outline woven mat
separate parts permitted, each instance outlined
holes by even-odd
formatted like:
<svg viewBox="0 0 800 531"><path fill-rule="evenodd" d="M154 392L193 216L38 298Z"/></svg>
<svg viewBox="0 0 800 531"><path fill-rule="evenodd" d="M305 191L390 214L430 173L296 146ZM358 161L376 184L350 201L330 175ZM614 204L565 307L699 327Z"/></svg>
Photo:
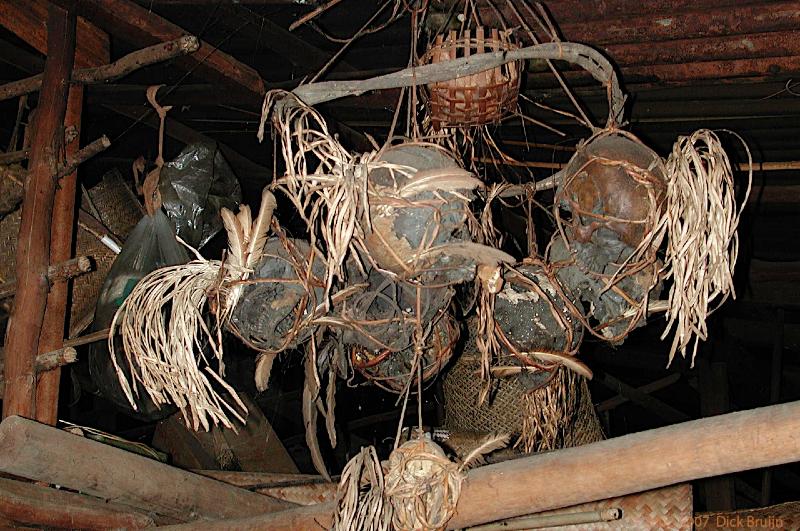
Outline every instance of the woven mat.
<svg viewBox="0 0 800 531"><path fill-rule="evenodd" d="M93 271L74 280L72 302L70 309L70 331L74 329L76 325L90 319L94 311L99 291L116 255L92 234L79 226L76 244L76 256L90 256L96 265ZM118 174L112 173L89 191L89 195L101 218L101 222L117 237L123 240L138 222L142 214L137 201ZM20 222L20 210L18 209L0 220L0 282L15 278L15 254ZM81 207L88 211L92 210L82 201Z"/></svg>
<svg viewBox="0 0 800 531"><path fill-rule="evenodd" d="M682 484L621 497L614 498L546 512L540 514L561 514L620 508L623 514L622 519L616 521L545 528L555 531L640 531L663 530L668 531L693 530L693 500L691 484Z"/></svg>

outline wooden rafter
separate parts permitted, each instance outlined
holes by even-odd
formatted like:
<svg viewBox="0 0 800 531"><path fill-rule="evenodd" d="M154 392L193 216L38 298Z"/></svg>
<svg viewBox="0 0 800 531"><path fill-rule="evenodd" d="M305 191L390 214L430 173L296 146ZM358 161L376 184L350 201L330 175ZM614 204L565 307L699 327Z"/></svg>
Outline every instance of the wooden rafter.
<svg viewBox="0 0 800 531"><path fill-rule="evenodd" d="M0 4L0 24L43 54L47 55L47 11L49 3L45 0L3 0ZM84 68L108 63L108 50L109 44L108 35L96 28L80 17L78 17L76 32L77 49L75 59L75 68Z"/></svg>
<svg viewBox="0 0 800 531"><path fill-rule="evenodd" d="M175 40L188 33L184 29L149 10L128 0L79 0L78 5L79 13L102 29L135 46L146 46L165 41ZM200 47L196 53L176 59L176 63L188 70L213 82L219 82L249 98L260 101L265 92L263 79L254 69L218 49L206 41L200 41Z"/></svg>

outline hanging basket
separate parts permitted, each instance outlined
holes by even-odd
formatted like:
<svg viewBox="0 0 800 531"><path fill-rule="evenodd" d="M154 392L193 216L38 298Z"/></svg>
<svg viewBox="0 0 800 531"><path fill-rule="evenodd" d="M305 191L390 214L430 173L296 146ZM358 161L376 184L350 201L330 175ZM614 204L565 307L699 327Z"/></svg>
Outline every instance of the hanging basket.
<svg viewBox="0 0 800 531"><path fill-rule="evenodd" d="M523 61L513 62L476 74L427 85L427 98L429 117L434 130L439 130L443 127L466 127L482 125L498 121L517 106L520 84L520 75L524 67ZM445 39L443 35L438 35L434 43L421 59L422 64L439 63L483 53L508 51L518 47L509 40L506 32L501 32L494 28L490 30L488 36L483 26L473 30L467 29L459 38L454 30Z"/></svg>
<svg viewBox="0 0 800 531"><path fill-rule="evenodd" d="M481 404L476 404L483 385L479 376L480 366L480 356L468 339L464 352L450 367L444 377L443 384L445 407L445 420L444 427L452 432L491 433L507 433L519 436L517 447L526 452L533 452L577 446L602 440L604 435L594 408L586 379L567 369L560 367L549 373L549 383L532 390L527 383L517 376L496 379L496 386L489 398Z"/></svg>

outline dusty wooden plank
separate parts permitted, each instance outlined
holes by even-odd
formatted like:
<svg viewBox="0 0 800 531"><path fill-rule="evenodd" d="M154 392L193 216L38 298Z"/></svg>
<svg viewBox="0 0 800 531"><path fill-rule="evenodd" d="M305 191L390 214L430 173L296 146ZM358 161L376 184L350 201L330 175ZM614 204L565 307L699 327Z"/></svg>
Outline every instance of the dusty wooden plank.
<svg viewBox="0 0 800 531"><path fill-rule="evenodd" d="M40 336L45 319L45 309L49 290L47 271L50 263L51 225L57 183L54 178L60 165L64 140L63 128L67 105L68 85L67 81L73 68L75 51L75 17L54 5L48 8L48 52L41 92L41 103L38 109L31 147L28 181L25 187L16 257L15 276L17 283L17 291L10 315L6 343L5 377L6 385L3 404L3 416L19 415L31 418L35 416L36 383L35 358L39 350Z"/></svg>
<svg viewBox="0 0 800 531"><path fill-rule="evenodd" d="M107 499L182 521L240 517L264 514L292 507L292 504L251 492L138 455L42 424L14 416L5 419L0 426L0 471L35 480L60 485L94 496Z"/></svg>

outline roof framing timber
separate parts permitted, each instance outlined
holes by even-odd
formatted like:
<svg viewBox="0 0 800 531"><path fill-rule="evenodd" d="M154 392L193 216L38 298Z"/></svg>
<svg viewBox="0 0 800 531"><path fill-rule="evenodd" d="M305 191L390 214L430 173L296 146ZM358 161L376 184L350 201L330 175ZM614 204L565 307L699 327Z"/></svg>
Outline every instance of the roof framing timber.
<svg viewBox="0 0 800 531"><path fill-rule="evenodd" d="M176 39L188 33L184 29L135 3L125 0L78 0L78 12L94 24L131 44L143 46ZM178 59L177 63L191 72L195 72L200 76L213 82L220 82L249 98L261 100L265 92L264 83L259 74L252 68L218 49L209 43L201 40L199 50L195 53Z"/></svg>
<svg viewBox="0 0 800 531"><path fill-rule="evenodd" d="M26 42L42 54L47 54L47 30L46 25L48 4L47 0L2 0L0 4L0 24ZM75 67L80 68L86 68L108 63L109 36L80 17L77 19Z"/></svg>

